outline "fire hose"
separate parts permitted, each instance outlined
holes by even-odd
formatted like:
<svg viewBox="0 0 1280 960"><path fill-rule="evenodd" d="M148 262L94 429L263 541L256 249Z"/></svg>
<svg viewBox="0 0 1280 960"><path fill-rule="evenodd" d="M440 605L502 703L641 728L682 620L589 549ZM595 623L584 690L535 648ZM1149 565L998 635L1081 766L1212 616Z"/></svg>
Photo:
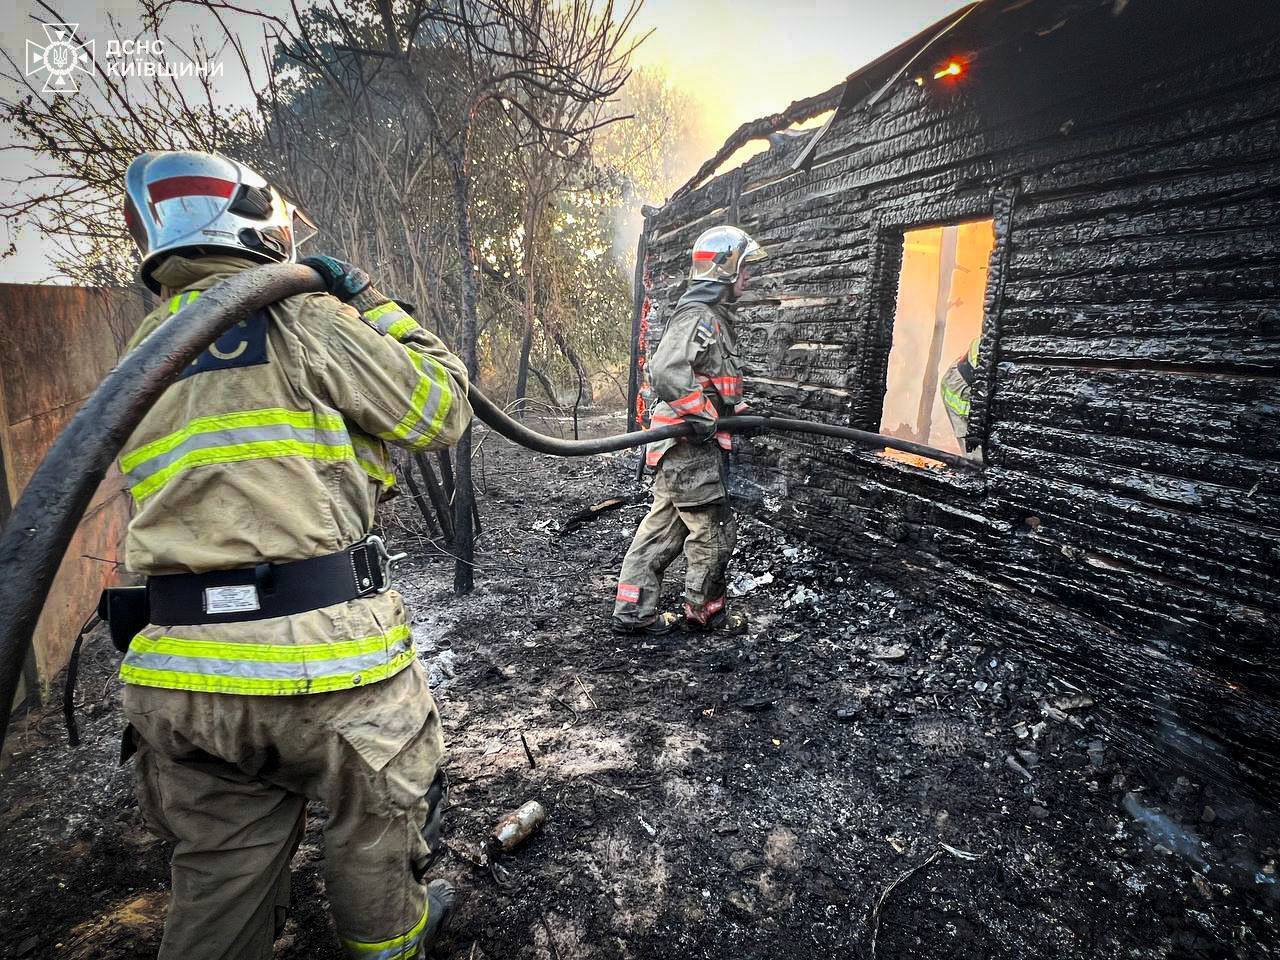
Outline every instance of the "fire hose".
<svg viewBox="0 0 1280 960"><path fill-rule="evenodd" d="M0 703L3 707L0 744L2 750L11 710L31 638L60 563L83 515L113 460L152 405L181 372L224 332L256 310L294 295L322 290L320 276L310 268L292 263L257 267L223 281L163 323L111 371L56 439L25 487L0 535ZM692 427L678 424L602 438L570 440L542 435L511 418L473 386L468 393L476 416L505 438L540 453L561 456L587 456L637 447L652 441L690 435ZM732 433L748 429L813 434L914 453L964 469L977 469L967 458L908 441L848 427L768 416L730 416L719 419L719 428Z"/></svg>

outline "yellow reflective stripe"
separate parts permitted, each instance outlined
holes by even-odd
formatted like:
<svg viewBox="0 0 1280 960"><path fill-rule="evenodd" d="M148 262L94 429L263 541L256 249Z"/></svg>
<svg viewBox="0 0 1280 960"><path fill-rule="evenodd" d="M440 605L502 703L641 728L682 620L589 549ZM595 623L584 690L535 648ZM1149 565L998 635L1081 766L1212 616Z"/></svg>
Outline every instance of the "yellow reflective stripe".
<svg viewBox="0 0 1280 960"><path fill-rule="evenodd" d="M448 413L453 403L453 395L451 387L451 380L441 364L432 358L425 358L435 365L435 371L440 378L439 382L440 396L428 428L422 437L413 444L417 448L422 448L435 441L442 429Z"/></svg>
<svg viewBox="0 0 1280 960"><path fill-rule="evenodd" d="M217 676L196 673L135 667L126 662L120 667L120 677L123 682L134 685L170 689L243 695L264 695L275 696L320 693L346 689L378 682L396 674L414 659L416 653L410 648L384 664L363 670L303 679L267 679Z"/></svg>
<svg viewBox="0 0 1280 960"><path fill-rule="evenodd" d="M355 459L355 452L351 444L331 445L294 440L268 440L191 451L132 487L131 492L135 500L140 502L157 491L177 474L194 467L259 459L297 457L326 462Z"/></svg>
<svg viewBox="0 0 1280 960"><path fill-rule="evenodd" d="M395 322L388 328L387 334L398 340L408 333L420 328L413 318L406 315L405 317Z"/></svg>
<svg viewBox="0 0 1280 960"><path fill-rule="evenodd" d="M426 424L425 429L417 429L419 435L408 444L415 449L426 447L438 437L453 401L451 379L440 362L431 357L406 348L407 353L420 375L407 412L389 433L379 433L380 438L391 440L404 440L422 424ZM433 410L425 407L434 387L439 395Z"/></svg>
<svg viewBox="0 0 1280 960"><path fill-rule="evenodd" d="M969 415L971 407L971 400L963 396L944 382L942 386L942 397L945 405L958 415L964 417Z"/></svg>
<svg viewBox="0 0 1280 960"><path fill-rule="evenodd" d="M288 644L225 642L179 638L166 636L151 638L141 634L134 637L130 644L131 652L228 660L282 663L311 662L351 657L383 650L390 644L408 639L411 629L403 624L393 628L384 634L358 639L310 644Z"/></svg>
<svg viewBox="0 0 1280 960"><path fill-rule="evenodd" d="M357 463L372 479L389 488L395 486L395 478L393 473L381 470L377 465L357 455Z"/></svg>
<svg viewBox="0 0 1280 960"><path fill-rule="evenodd" d="M381 332L399 340L409 333L420 328L414 319L406 313L400 305L393 301L389 301L362 313L363 318Z"/></svg>
<svg viewBox="0 0 1280 960"><path fill-rule="evenodd" d="M341 937L341 942L350 955L366 960L407 960L416 956L420 947L420 942L428 920L430 906L429 899L424 907L423 916L411 929L400 935L387 940L376 942L365 942Z"/></svg>
<svg viewBox="0 0 1280 960"><path fill-rule="evenodd" d="M123 456L120 461L121 470L127 473L148 459L171 450L200 433L247 427L285 425L305 429L345 431L345 424L341 416L318 414L308 411L296 411L276 407L222 414L196 418L187 422L182 429L151 442Z"/></svg>
<svg viewBox="0 0 1280 960"><path fill-rule="evenodd" d="M401 307L394 301L389 301L372 308L363 313L364 318L370 322L374 322L385 314L393 312L403 312Z"/></svg>
<svg viewBox="0 0 1280 960"><path fill-rule="evenodd" d="M200 295L201 291L193 290L186 293L176 295L170 299L169 303L168 312L171 315L177 312L183 307L195 301Z"/></svg>
<svg viewBox="0 0 1280 960"><path fill-rule="evenodd" d="M976 366L978 362L979 348L979 341L976 337L971 343L968 355L969 365Z"/></svg>
<svg viewBox="0 0 1280 960"><path fill-rule="evenodd" d="M345 689L376 682L393 675L413 660L414 654L409 627L403 623L380 635L352 640L297 645L196 640L165 636L154 638L135 636L119 672L122 679L129 684L175 689L248 695L297 695Z"/></svg>
<svg viewBox="0 0 1280 960"><path fill-rule="evenodd" d="M357 436L352 436L352 442L357 462L370 477L387 487L393 487L395 483L395 477L386 458L386 448L379 443Z"/></svg>

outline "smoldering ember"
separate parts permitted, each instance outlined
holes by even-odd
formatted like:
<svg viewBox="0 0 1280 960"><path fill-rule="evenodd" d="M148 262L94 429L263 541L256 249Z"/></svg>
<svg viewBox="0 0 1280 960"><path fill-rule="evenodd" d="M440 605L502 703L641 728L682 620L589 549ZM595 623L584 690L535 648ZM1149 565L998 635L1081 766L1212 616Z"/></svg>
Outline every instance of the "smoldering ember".
<svg viewBox="0 0 1280 960"><path fill-rule="evenodd" d="M0 366L0 956L19 958L831 958L1203 960L1280 957L1280 426L1280 6L1269 0L960 0L676 4L673 0L335 0L315 4L164 0L22 4L3 29Z"/></svg>

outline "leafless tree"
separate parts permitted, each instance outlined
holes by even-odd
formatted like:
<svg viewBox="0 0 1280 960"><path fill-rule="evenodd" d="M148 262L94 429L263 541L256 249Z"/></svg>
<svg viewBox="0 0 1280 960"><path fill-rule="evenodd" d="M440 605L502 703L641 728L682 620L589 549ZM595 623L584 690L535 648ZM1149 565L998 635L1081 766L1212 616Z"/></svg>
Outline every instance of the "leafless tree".
<svg viewBox="0 0 1280 960"><path fill-rule="evenodd" d="M616 111L610 117L607 97L574 97L565 92L546 93L538 91L539 128L531 132L527 112L518 115L508 110L512 120L509 131L526 191L521 228L521 273L524 279L524 324L515 384L515 397L518 402L525 397L530 355L536 322L540 320L548 336L558 343L581 381L589 383L583 363L551 318L538 308L536 279L548 204L569 181L591 175L587 152L593 141L582 137L575 141L553 131L597 129L620 118ZM562 61L570 60L579 37L565 25L573 19L552 13L547 45L550 58ZM587 62L593 84L616 93L625 79L624 66L611 58L612 51L601 51L605 54ZM544 136L529 136L538 130L554 132ZM529 144L521 150L520 138Z"/></svg>
<svg viewBox="0 0 1280 960"><path fill-rule="evenodd" d="M537 0L406 0L381 0L345 12L331 2L332 17L306 17L294 2L293 19L265 16L253 8L219 0L148 0L154 17L179 4L202 6L220 17L231 13L260 17L291 65L323 83L335 100L357 106L370 95L367 75L389 71L426 123L431 151L442 165L452 193L453 238L458 259L462 317L455 343L473 378L477 378L478 261L473 234L473 200L477 178L474 168L476 139L493 117L505 122L513 150L541 150L550 161L568 160L587 151L594 131L623 117L602 115L602 109L625 84L634 45L630 34L640 0L620 9L610 0L597 4L581 0L558 4ZM472 520L471 439L469 431L457 447L455 526L457 556L455 592L472 590L474 549ZM350 57L359 65L349 71Z"/></svg>
<svg viewBox="0 0 1280 960"><path fill-rule="evenodd" d="M610 105L627 78L637 0L624 8L581 0L556 4L535 0L332 0L277 16L236 0L140 0L150 34L161 36L167 14L178 5L202 9L221 31L219 50L188 49L191 60L228 56L256 81L257 108L222 109L209 77L195 92L174 80L111 77L100 71L80 97L49 97L32 87L12 60L0 73L24 87L22 97L0 103L0 112L19 136L7 149L25 151L36 169L13 178L15 200L0 204L0 216L12 223L42 223L59 239L58 270L80 283L122 282L137 266L117 205L124 168L140 150L213 149L256 166L313 214L330 249L369 268L389 291L418 305L479 378L477 339L485 331L489 350L513 331L526 355L534 321L585 383L589 378L568 329L545 307L571 303L573 292L547 286L582 280L573 264L542 268L546 254L563 254L546 229L558 196L590 179L591 143L599 130L627 116ZM470 436L457 450L457 590L468 591L472 583ZM495 279L485 308L481 311L481 277ZM511 238L520 238L518 259L507 264ZM615 287L588 280L589 297ZM50 20L65 19L46 6Z"/></svg>
<svg viewBox="0 0 1280 960"><path fill-rule="evenodd" d="M90 286L129 284L137 261L120 212L120 187L126 167L138 153L149 150L196 149L242 155L255 138L253 117L248 110L218 108L212 80L207 74L188 84L173 76L132 77L114 76L96 68L76 97L47 93L5 52L0 63L0 79L20 93L0 101L0 114L16 137L0 147L10 160L5 169L19 172L0 177L5 199L0 199L0 215L14 237L24 224L38 225L55 247L51 259L55 274ZM170 47L195 62L212 62L220 55L195 38L182 47L170 39ZM52 4L38 3L55 23L65 20ZM113 40L132 39L112 20L110 24ZM3 255L13 255L13 243Z"/></svg>

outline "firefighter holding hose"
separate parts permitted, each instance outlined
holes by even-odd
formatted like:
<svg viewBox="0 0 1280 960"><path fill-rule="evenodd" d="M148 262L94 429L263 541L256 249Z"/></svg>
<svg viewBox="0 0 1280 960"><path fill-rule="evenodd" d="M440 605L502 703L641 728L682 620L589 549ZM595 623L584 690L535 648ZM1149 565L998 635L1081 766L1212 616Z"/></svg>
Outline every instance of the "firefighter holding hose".
<svg viewBox="0 0 1280 960"><path fill-rule="evenodd" d="M955 436L962 450L978 460L982 459L980 440L970 433L970 420L972 389L979 361L980 338L973 338L965 354L959 358L946 370L939 385L939 391Z"/></svg>
<svg viewBox="0 0 1280 960"><path fill-rule="evenodd" d="M144 417L119 458L135 506L127 537L127 567L147 577L149 609L121 665L125 711L134 732L139 802L149 827L175 844L161 958L270 958L289 901L289 863L303 833L308 800L325 804L326 889L343 947L351 958L417 958L438 932L453 904L454 890L444 879L427 882L446 794L441 723L413 644L401 596L391 588L390 556L371 531L376 504L394 484L388 444L427 450L455 444L472 418L465 365L360 271L329 257L304 260L325 278L329 292L288 297L234 326L189 366ZM141 278L162 300L139 328L130 347L221 280L261 263L294 261L304 219L262 176L227 158L193 151L141 154L126 171L126 222L142 253Z"/></svg>
<svg viewBox="0 0 1280 960"><path fill-rule="evenodd" d="M650 421L653 427L686 422L694 428L694 436L649 443L645 465L654 472L654 504L638 528L621 567L612 620L613 629L620 634L661 635L681 624L692 630L740 630L746 622L726 609L726 570L736 541L735 523L726 488L727 457L733 443L729 433L715 429L720 416L745 410L741 361L734 326L734 304L750 282L750 265L766 258L766 251L744 231L732 226L718 226L701 233L693 247L688 289L681 297L648 366L651 385L659 400ZM664 571L682 551L687 562L683 616L658 609Z"/></svg>

